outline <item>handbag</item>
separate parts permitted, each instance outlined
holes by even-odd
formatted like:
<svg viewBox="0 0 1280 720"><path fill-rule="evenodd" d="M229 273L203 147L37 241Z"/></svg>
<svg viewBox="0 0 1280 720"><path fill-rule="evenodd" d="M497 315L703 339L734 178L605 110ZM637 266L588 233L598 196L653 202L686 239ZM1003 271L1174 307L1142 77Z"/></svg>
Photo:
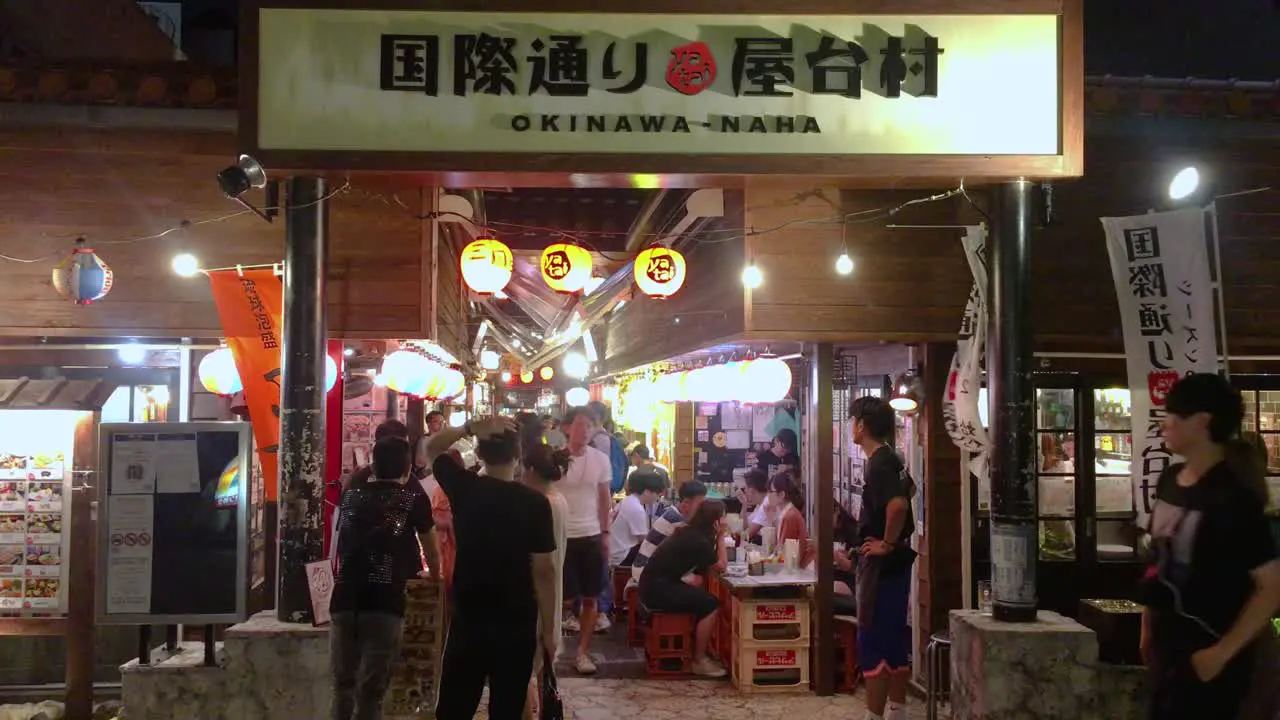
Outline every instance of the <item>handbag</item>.
<svg viewBox="0 0 1280 720"><path fill-rule="evenodd" d="M550 654L544 648L543 653L543 664L540 683L540 720L565 720L564 707L554 670L553 659Z"/></svg>

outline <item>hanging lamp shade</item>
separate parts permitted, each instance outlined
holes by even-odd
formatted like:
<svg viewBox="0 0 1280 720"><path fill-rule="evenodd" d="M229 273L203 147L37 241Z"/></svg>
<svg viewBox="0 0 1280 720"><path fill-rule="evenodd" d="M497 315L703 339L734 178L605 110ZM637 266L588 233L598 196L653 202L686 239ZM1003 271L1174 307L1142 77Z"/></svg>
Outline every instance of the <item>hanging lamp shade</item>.
<svg viewBox="0 0 1280 720"><path fill-rule="evenodd" d="M889 402L890 407L896 411L910 414L918 411L924 394L922 384L916 374L912 372L906 372L897 376L894 381L891 398Z"/></svg>
<svg viewBox="0 0 1280 720"><path fill-rule="evenodd" d="M539 371L539 377L544 381L550 381L554 376L554 369L550 366L543 366Z"/></svg>
<svg viewBox="0 0 1280 720"><path fill-rule="evenodd" d="M680 290L685 280L687 268L685 259L682 254L673 249L658 245L640 252L633 265L633 275L638 288L648 296L660 299L670 297Z"/></svg>
<svg viewBox="0 0 1280 720"><path fill-rule="evenodd" d="M523 370L520 374L520 378L521 382L527 384L532 383L534 376L533 372L529 370Z"/></svg>
<svg viewBox="0 0 1280 720"><path fill-rule="evenodd" d="M480 238L469 243L462 251L460 261L460 270L464 281L471 290L481 295L492 295L504 289L511 279L513 271L513 257L509 247L500 241L492 238Z"/></svg>
<svg viewBox="0 0 1280 720"><path fill-rule="evenodd" d="M792 387L792 373L788 363L776 357L764 356L749 361L742 374L743 386L751 396L743 401L759 403L776 403L787 397Z"/></svg>
<svg viewBox="0 0 1280 720"><path fill-rule="evenodd" d="M89 305L106 295L111 289L113 282L113 274L111 270L81 238L77 240L74 249L52 270L52 282L55 289L61 296L79 305Z"/></svg>
<svg viewBox="0 0 1280 720"><path fill-rule="evenodd" d="M200 362L197 369L199 379L203 387L209 392L223 396L232 396L244 389L235 362L234 356L230 348L222 347L206 355Z"/></svg>
<svg viewBox="0 0 1280 720"><path fill-rule="evenodd" d="M336 383L338 376L338 370L336 362L331 357L325 354L325 392L332 390Z"/></svg>
<svg viewBox="0 0 1280 720"><path fill-rule="evenodd" d="M549 246L542 251L540 262L541 274L548 287L559 293L577 293L583 290L591 278L592 260L590 253L582 247L566 243L558 243Z"/></svg>

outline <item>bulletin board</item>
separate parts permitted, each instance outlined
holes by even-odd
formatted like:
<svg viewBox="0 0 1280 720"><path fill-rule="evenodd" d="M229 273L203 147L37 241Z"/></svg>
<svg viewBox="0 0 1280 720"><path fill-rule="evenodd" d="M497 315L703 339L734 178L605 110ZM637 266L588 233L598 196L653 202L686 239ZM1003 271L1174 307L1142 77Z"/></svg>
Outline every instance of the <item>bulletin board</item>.
<svg viewBox="0 0 1280 720"><path fill-rule="evenodd" d="M742 475L747 469L756 467L758 454L770 449L774 437L781 428L788 428L800 435L798 421L793 409L772 405L745 405L733 402L720 403L695 403L695 457L696 479L705 483L731 483L742 485Z"/></svg>
<svg viewBox="0 0 1280 720"><path fill-rule="evenodd" d="M250 424L242 422L188 422L184 423L109 423L100 426L99 454L97 578L96 616L98 624L228 624L247 620L248 547L250 526L249 479L252 446Z"/></svg>

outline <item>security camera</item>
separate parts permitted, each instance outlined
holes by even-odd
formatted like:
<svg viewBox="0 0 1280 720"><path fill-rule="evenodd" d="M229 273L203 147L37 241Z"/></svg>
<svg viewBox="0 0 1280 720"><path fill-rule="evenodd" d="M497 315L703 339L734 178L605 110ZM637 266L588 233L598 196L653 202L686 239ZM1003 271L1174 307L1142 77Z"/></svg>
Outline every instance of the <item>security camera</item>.
<svg viewBox="0 0 1280 720"><path fill-rule="evenodd" d="M265 170L257 160L246 154L241 154L238 159L237 164L226 168L217 174L217 181L221 190L228 198L237 199L251 188L262 188L266 186L267 180Z"/></svg>

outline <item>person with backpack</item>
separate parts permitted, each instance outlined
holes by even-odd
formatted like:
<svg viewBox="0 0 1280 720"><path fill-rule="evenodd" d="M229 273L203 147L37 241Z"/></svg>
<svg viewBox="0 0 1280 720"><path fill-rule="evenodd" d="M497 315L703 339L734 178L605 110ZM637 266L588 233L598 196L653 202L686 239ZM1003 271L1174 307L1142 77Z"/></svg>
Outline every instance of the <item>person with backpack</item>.
<svg viewBox="0 0 1280 720"><path fill-rule="evenodd" d="M856 613L858 620L858 657L867 688L867 720L906 720L906 694L910 677L910 634L907 621L912 567L916 554L909 545L915 529L910 500L915 491L914 483L892 445L895 422L894 410L882 399L865 395L854 400L849 409L853 440L865 453L863 500L857 533L862 542L856 574Z"/></svg>
<svg viewBox="0 0 1280 720"><path fill-rule="evenodd" d="M1186 461L1169 466L1159 477L1149 525L1153 560L1141 583L1140 604L1144 605L1140 649L1154 677L1150 714L1152 720L1175 720L1197 718L1275 718L1275 676L1257 672L1256 662L1269 662L1275 653L1269 620L1280 610L1280 563L1265 514L1266 490L1255 449L1239 437L1245 407L1239 393L1221 376L1206 373L1188 375L1173 385L1167 396L1162 427L1164 445Z"/></svg>
<svg viewBox="0 0 1280 720"><path fill-rule="evenodd" d="M584 410L593 423L589 444L607 456L610 463L610 493L616 495L624 490L630 469L630 460L621 441L613 432L614 428L609 409L605 404L599 401L591 401ZM603 568L605 583L598 599L598 613L593 630L597 633L605 633L611 628L609 617L614 601L611 577L612 571L606 558Z"/></svg>

